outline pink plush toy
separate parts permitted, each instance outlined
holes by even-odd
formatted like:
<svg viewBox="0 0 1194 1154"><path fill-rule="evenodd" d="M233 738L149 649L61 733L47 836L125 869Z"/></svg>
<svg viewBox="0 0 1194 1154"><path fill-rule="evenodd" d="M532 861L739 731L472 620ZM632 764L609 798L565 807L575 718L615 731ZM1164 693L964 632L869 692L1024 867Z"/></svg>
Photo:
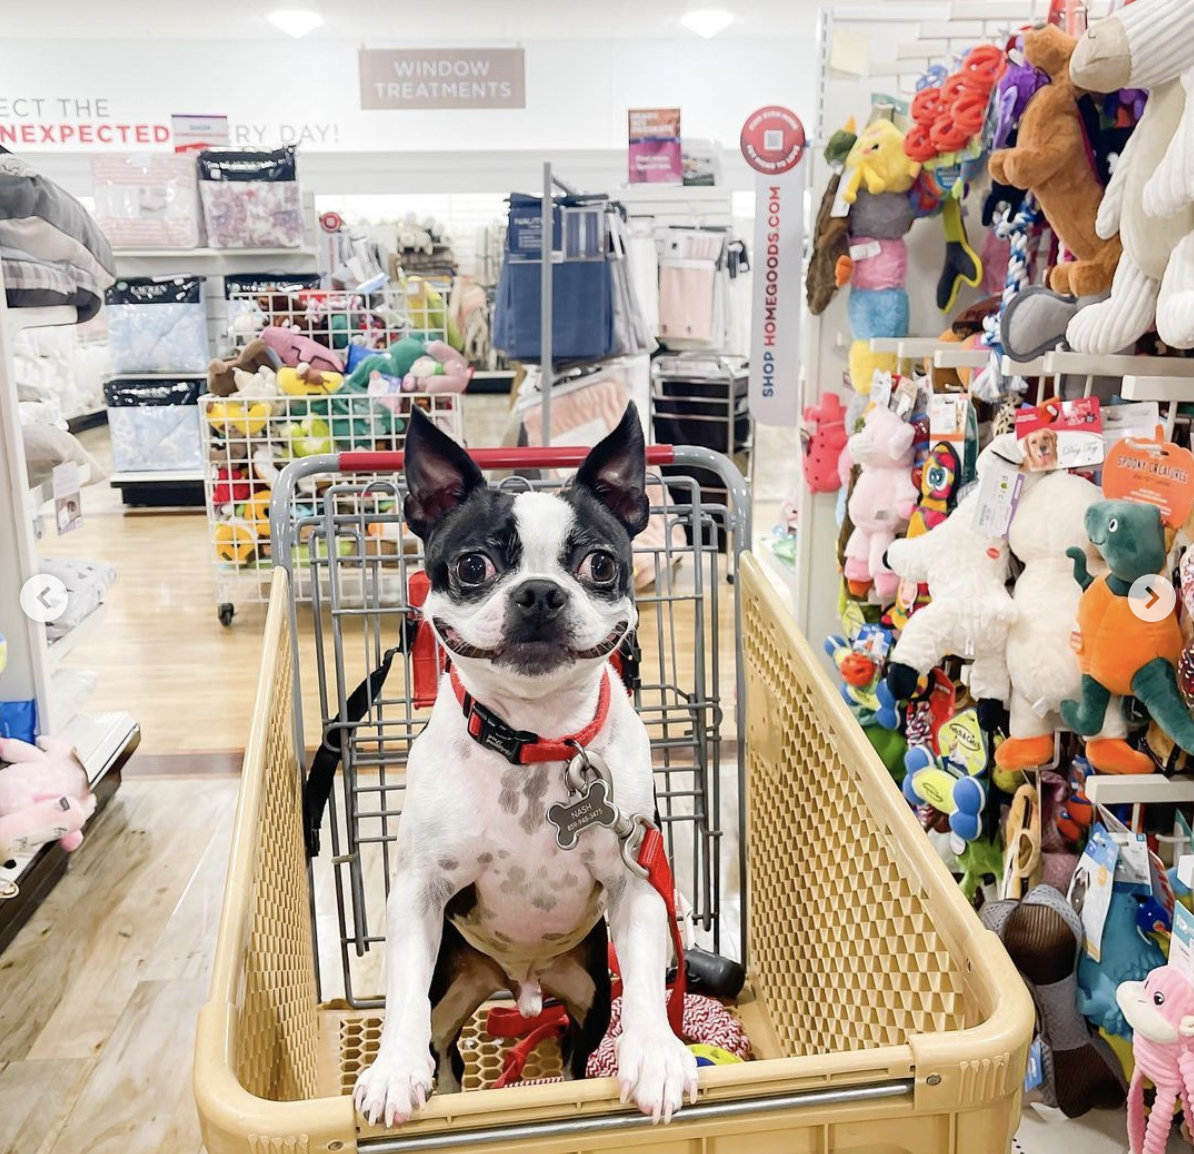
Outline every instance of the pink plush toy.
<svg viewBox="0 0 1194 1154"><path fill-rule="evenodd" d="M823 392L819 406L806 406L803 412L804 430L808 435L803 454L803 463L806 482L811 492L836 492L841 485L839 461L847 440L845 425L846 411L837 392Z"/></svg>
<svg viewBox="0 0 1194 1154"><path fill-rule="evenodd" d="M338 355L297 329L275 326L267 326L257 335L277 357L281 365L296 368L301 362L318 371L342 373L345 369Z"/></svg>
<svg viewBox="0 0 1194 1154"><path fill-rule="evenodd" d="M0 863L34 851L47 842L57 840L68 853L74 851L83 841L82 827L94 812L96 800L89 787L86 773L69 743L41 736L36 746L14 739L0 739L0 763L9 763L0 769Z"/></svg>
<svg viewBox="0 0 1194 1154"><path fill-rule="evenodd" d="M875 407L866 416L863 429L848 440L847 449L851 459L861 466L861 472L850 496L848 510L854 529L846 545L844 573L851 592L856 596L864 595L873 582L875 595L881 604L894 600L900 578L888 568L883 558L888 547L906 526L916 503L918 492L912 480L914 428L889 409Z"/></svg>
<svg viewBox="0 0 1194 1154"><path fill-rule="evenodd" d="M426 354L418 358L404 378L402 386L404 391L434 394L464 392L472 378L473 370L462 354L443 341L433 341L427 344Z"/></svg>
<svg viewBox="0 0 1194 1154"><path fill-rule="evenodd" d="M1125 982L1118 987L1117 1002L1134 1031L1133 1048L1135 1068L1128 1096L1128 1128L1131 1154L1165 1154L1176 1103L1179 1097L1187 1120L1192 1118L1191 1102L1194 1097L1194 986L1177 967L1168 965L1152 970L1144 982ZM1144 1101L1144 1081L1146 1077L1156 1085L1156 1099L1146 1124Z"/></svg>

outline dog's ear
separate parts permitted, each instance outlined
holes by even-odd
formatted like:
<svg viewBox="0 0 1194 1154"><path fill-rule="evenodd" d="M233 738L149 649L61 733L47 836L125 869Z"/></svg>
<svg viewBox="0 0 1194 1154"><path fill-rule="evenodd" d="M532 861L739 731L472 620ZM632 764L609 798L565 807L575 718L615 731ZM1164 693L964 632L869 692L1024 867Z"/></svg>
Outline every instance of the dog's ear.
<svg viewBox="0 0 1194 1154"><path fill-rule="evenodd" d="M630 403L616 428L592 449L576 474L575 485L587 490L620 521L632 538L645 528L649 520L649 502L645 492L646 476L645 444L641 424L636 407Z"/></svg>
<svg viewBox="0 0 1194 1154"><path fill-rule="evenodd" d="M418 407L412 405L405 443L405 477L408 491L404 505L405 518L412 531L419 537L424 539L437 522L457 507L476 489L486 484L481 471L460 445L436 426Z"/></svg>

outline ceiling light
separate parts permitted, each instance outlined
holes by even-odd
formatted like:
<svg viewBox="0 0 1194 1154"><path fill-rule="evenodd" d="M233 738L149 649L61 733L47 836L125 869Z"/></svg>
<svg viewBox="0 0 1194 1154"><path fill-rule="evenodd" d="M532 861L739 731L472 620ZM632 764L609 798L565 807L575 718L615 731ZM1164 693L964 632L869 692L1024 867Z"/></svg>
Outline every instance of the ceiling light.
<svg viewBox="0 0 1194 1154"><path fill-rule="evenodd" d="M732 12L720 9L701 9L685 13L680 19L681 24L694 33L706 39L714 37L735 21Z"/></svg>
<svg viewBox="0 0 1194 1154"><path fill-rule="evenodd" d="M268 15L267 20L277 28L294 38L301 38L320 26L324 23L324 19L319 13L308 10L287 9L274 11Z"/></svg>

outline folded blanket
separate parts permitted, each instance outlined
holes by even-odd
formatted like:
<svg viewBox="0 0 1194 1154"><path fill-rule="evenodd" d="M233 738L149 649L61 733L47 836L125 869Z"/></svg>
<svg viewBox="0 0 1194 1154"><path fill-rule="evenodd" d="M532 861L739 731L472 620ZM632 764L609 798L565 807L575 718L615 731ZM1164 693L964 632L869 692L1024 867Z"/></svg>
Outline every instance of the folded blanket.
<svg viewBox="0 0 1194 1154"><path fill-rule="evenodd" d="M21 251L0 246L0 253L8 307L23 308L70 306L79 310L79 321L89 320L98 313L103 303L103 293L89 272L65 262L49 262L38 260Z"/></svg>

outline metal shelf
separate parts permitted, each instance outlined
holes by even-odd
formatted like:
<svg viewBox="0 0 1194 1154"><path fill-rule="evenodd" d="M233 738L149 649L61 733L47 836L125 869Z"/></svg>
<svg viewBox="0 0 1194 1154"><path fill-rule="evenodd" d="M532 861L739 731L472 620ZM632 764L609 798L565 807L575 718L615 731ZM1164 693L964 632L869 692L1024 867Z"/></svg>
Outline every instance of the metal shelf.
<svg viewBox="0 0 1194 1154"><path fill-rule="evenodd" d="M1092 804L1114 805L1125 804L1139 805L1156 803L1183 804L1194 802L1194 775L1177 775L1170 777L1160 774L1142 775L1093 775L1087 778L1084 790Z"/></svg>
<svg viewBox="0 0 1194 1154"><path fill-rule="evenodd" d="M952 348L939 348L933 355L934 367L942 369L979 369L985 367L988 363L991 355L989 350L956 347Z"/></svg>
<svg viewBox="0 0 1194 1154"><path fill-rule="evenodd" d="M114 486L121 486L137 484L154 484L188 482L201 482L205 479L203 469L196 470L152 471L125 472L112 474L108 480Z"/></svg>
<svg viewBox="0 0 1194 1154"><path fill-rule="evenodd" d="M259 259L264 257L315 256L315 249L307 246L294 247L248 248L115 248L112 253L117 258L176 260L201 260L234 258Z"/></svg>
<svg viewBox="0 0 1194 1154"><path fill-rule="evenodd" d="M70 306L55 306L39 308L10 308L6 310L8 328L14 332L27 329L73 325L78 324L78 310Z"/></svg>

